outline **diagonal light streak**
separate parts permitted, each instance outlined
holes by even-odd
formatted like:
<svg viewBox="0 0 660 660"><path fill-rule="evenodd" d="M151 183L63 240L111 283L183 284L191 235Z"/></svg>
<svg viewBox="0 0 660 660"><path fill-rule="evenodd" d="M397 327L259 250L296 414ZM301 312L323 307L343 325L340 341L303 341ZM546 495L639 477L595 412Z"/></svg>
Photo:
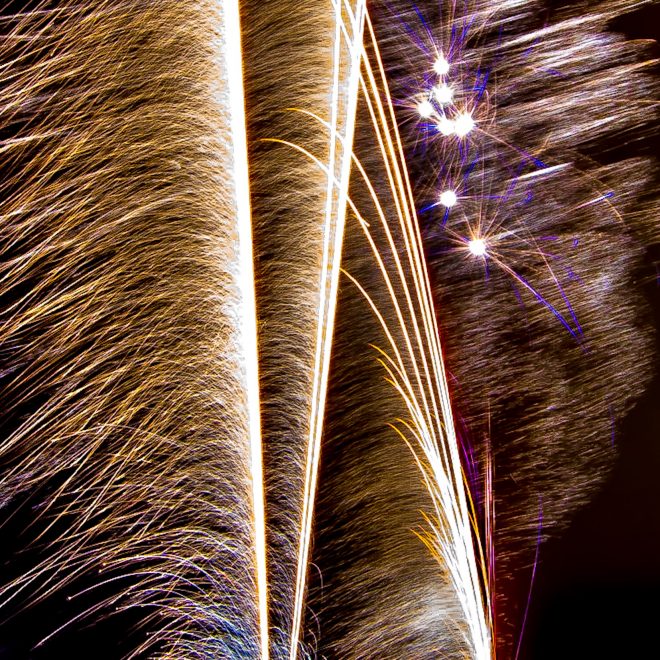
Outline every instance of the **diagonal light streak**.
<svg viewBox="0 0 660 660"><path fill-rule="evenodd" d="M311 534L325 402L327 391L332 337L336 310L341 250L345 224L353 138L357 105L359 73L362 55L362 39L367 0L358 0L354 12L347 4L344 8L339 0L334 0L335 20L330 145L324 238L320 294L309 433L304 484L303 501L290 651L291 660L297 658L305 595ZM340 69L342 65L344 13L346 13L351 26L351 36L346 40L350 61L345 93L345 121L341 159L336 164L340 102Z"/></svg>
<svg viewBox="0 0 660 660"><path fill-rule="evenodd" d="M266 660L269 656L267 569L266 560L265 505L258 369L258 354L255 287L254 274L247 143L243 77L240 14L238 0L227 0L224 4L225 31L224 36L232 138L234 177L239 249L239 285L241 292L242 311L240 321L240 340L242 347L243 367L245 372L250 450L250 463L254 528L257 600L258 605L261 657Z"/></svg>

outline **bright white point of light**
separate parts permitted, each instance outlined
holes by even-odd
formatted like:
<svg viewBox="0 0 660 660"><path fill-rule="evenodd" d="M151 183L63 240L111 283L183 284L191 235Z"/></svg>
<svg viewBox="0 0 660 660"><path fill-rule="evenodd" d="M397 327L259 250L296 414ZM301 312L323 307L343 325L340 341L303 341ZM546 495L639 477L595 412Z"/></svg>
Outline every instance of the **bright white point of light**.
<svg viewBox="0 0 660 660"><path fill-rule="evenodd" d="M446 136L450 136L456 131L455 122L443 116L438 122L437 125L438 129L442 135Z"/></svg>
<svg viewBox="0 0 660 660"><path fill-rule="evenodd" d="M448 62L442 54L434 62L433 68L436 74L441 75L445 75L448 73L450 66Z"/></svg>
<svg viewBox="0 0 660 660"><path fill-rule="evenodd" d="M487 250L485 241L481 238L477 238L469 241L468 243L468 247L471 253L475 256L484 256Z"/></svg>
<svg viewBox="0 0 660 660"><path fill-rule="evenodd" d="M443 84L435 87L433 91L435 99L442 104L447 104L451 103L453 96L453 90L447 84Z"/></svg>
<svg viewBox="0 0 660 660"><path fill-rule="evenodd" d="M455 205L457 201L457 196L453 190L445 190L440 196L440 203L445 207L449 208Z"/></svg>
<svg viewBox="0 0 660 660"><path fill-rule="evenodd" d="M475 123L472 117L469 113L461 113L454 122L456 136L463 137L469 133L474 127Z"/></svg>
<svg viewBox="0 0 660 660"><path fill-rule="evenodd" d="M417 105L417 110L420 116L425 119L431 117L434 111L432 103L428 100L424 100Z"/></svg>

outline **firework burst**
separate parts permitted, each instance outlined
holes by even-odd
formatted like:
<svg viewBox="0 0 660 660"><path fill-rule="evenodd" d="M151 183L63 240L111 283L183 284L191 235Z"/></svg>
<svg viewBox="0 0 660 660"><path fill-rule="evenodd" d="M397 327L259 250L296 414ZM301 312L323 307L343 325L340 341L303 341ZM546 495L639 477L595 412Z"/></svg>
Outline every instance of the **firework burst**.
<svg viewBox="0 0 660 660"><path fill-rule="evenodd" d="M465 2L263 1L67 0L6 5L0 20L0 182L0 497L5 543L0 591L1 635L37 611L45 618L10 648L11 657L87 656L189 658L516 658L544 539L559 532L606 474L614 453L611 435L650 379L652 333L639 286L646 246L658 240L649 188L654 165L643 156L622 158L607 145L642 139L649 132L655 109L646 44L626 41L611 29L614 18L639 6L632 0L550 8L538 0L469 0Z"/></svg>

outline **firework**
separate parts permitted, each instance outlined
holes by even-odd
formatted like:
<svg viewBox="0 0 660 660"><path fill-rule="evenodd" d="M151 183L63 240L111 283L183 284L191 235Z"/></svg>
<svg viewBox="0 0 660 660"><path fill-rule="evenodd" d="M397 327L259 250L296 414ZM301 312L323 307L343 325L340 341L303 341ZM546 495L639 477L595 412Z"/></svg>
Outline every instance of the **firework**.
<svg viewBox="0 0 660 660"><path fill-rule="evenodd" d="M5 543L0 598L5 631L32 617L40 622L9 650L13 657L104 654L108 657L235 658L516 658L545 538L560 532L605 476L613 457L612 435L649 380L652 333L639 286L646 246L658 240L649 192L654 164L642 156L623 158L607 145L642 139L652 126L654 89L645 44L626 41L612 30L612 19L639 6L632 0L550 9L539 1L470 0L464 3L235 1L67 0L5 7L0 24L0 112L3 167L0 200L0 499Z"/></svg>
<svg viewBox="0 0 660 660"><path fill-rule="evenodd" d="M240 70L236 71L236 13L215 4L98 2L43 5L4 20L2 100L3 141L2 248L2 494L6 512L33 507L27 542L31 553L1 586L4 611L41 600L53 603L64 593L70 600L31 644L47 641L57 629L131 607L132 622L147 631L135 633L129 653L173 657L259 656L264 587L257 543L264 530L258 503L260 453L256 385L249 218L244 183L240 146L242 110Z"/></svg>
<svg viewBox="0 0 660 660"><path fill-rule="evenodd" d="M640 160L617 161L603 168L591 159L597 144L642 133L648 126L651 88L639 47L601 30L624 6L602 6L590 13L559 12L542 25L535 4L489 3L445 5L389 3L372 12L413 191L448 368L467 484L475 507L485 598L490 605L498 654L516 656L541 540L562 527L577 507L587 501L612 461L611 434L643 389L650 375L651 333L636 280L646 244L655 234L653 210L640 202L640 191L648 185L653 166ZM377 383L378 373L361 366L356 373L342 366L356 363L351 346L372 344L390 350L377 324L358 325L359 296L346 291L347 324L339 330L336 380L337 426L329 425L327 447L328 472L317 561L321 575L313 601L319 622L309 621L322 653L367 656L370 648L387 648L389 656L477 655L475 638L465 632L474 621L450 597L465 593L451 578L451 553L432 540L443 527L422 488L415 491L401 455L387 459L395 436L384 429L402 414ZM446 570L430 596L432 567L421 568L412 546L399 541L392 530L415 527L408 506L421 511L435 528L420 535ZM365 248L348 238L344 267L367 293L373 312L386 309L375 266L365 264ZM371 135L359 133L355 148L376 192L390 188ZM402 376L388 357L383 360L388 379L401 391ZM371 233L375 214L361 201L358 208ZM400 207L394 199L385 203L388 217L396 217ZM383 471L382 483L369 478L371 464ZM416 415L404 407L408 429L416 428ZM429 466L421 462L421 472L427 484ZM383 612L395 612L396 619L383 621ZM432 619L442 606L443 623ZM357 428L347 427L341 416L346 415ZM382 311L389 326L394 314ZM638 208L627 213L634 198Z"/></svg>

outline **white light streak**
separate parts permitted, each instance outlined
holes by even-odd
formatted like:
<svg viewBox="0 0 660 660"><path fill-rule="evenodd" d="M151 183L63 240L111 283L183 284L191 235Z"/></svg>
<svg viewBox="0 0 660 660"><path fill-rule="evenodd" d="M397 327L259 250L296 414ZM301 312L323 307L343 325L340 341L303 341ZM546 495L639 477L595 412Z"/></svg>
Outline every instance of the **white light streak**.
<svg viewBox="0 0 660 660"><path fill-rule="evenodd" d="M371 234L368 223L361 219L360 225L378 262L403 341L396 341L374 302L353 278L379 319L393 353L381 352L383 364L393 385L401 395L409 411L411 423L403 422L405 429L396 429L412 450L434 504L437 525L430 521L429 539L435 553L447 565L464 613L475 658L485 660L492 659L491 630L487 619L489 594L482 591L464 477L462 471L439 335L412 191L405 167L405 159L383 65L371 23L367 18L380 78L377 84L368 57L364 62L370 90L365 99L372 119L392 193L397 224L401 231L402 243L398 244L389 228L389 221L375 190L365 178L382 225L384 242L379 246ZM388 266L381 256L381 248L388 248L393 264ZM380 89L384 89L386 105L381 101ZM394 281L401 287L401 293L395 289Z"/></svg>
<svg viewBox="0 0 660 660"><path fill-rule="evenodd" d="M260 635L261 659L267 660L269 656L269 638L265 520L262 447L258 367L258 351L254 271L253 266L252 233L243 76L240 16L238 0L228 0L224 3L225 21L224 41L232 138L235 196L238 237L239 279L238 285L241 293L240 341L242 345L241 355L245 372L250 451L250 464L254 529L257 599Z"/></svg>
<svg viewBox="0 0 660 660"><path fill-rule="evenodd" d="M560 170L564 169L570 165L568 163L561 164L541 169L522 175L518 177L518 181L524 180L546 175Z"/></svg>
<svg viewBox="0 0 660 660"><path fill-rule="evenodd" d="M334 0L335 28L333 88L330 133L330 153L327 171L328 178L323 257L321 273L319 309L308 443L306 462L300 537L289 659L296 660L303 617L310 544L323 423L339 280L342 245L349 198L348 193L360 76L360 65L363 54L363 33L366 14L366 0L356 0L354 12L347 0ZM342 89L345 99L340 98L340 72L342 68L342 34L346 40L345 47L350 58L349 70ZM339 134L338 125L340 108L344 109L344 135ZM336 153L338 141L343 146L339 160ZM350 24L351 32L349 36L346 23Z"/></svg>

